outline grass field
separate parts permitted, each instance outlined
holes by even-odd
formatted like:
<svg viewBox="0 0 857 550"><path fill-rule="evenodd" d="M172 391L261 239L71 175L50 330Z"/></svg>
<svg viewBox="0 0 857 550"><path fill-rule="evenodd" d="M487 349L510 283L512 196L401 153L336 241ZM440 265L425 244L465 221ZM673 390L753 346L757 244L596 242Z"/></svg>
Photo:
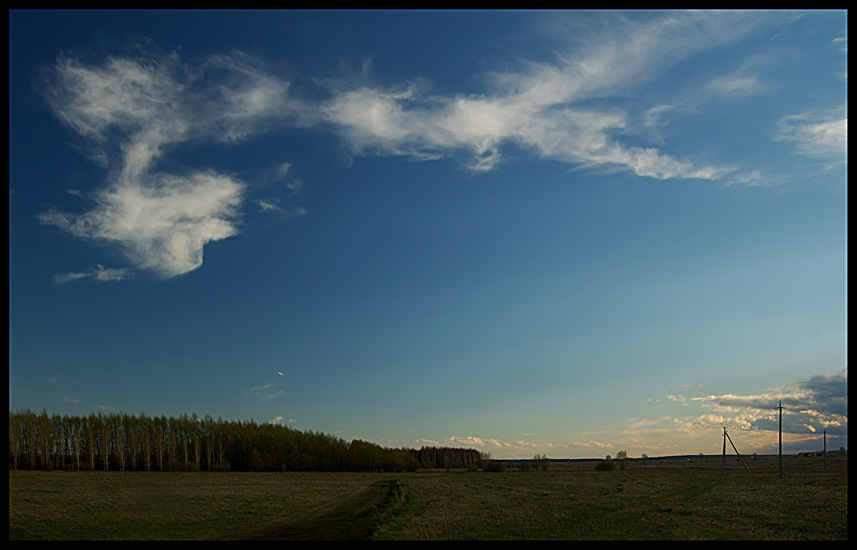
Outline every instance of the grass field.
<svg viewBox="0 0 857 550"><path fill-rule="evenodd" d="M783 479L779 478L777 457L746 460L747 469L731 455L722 477L720 456L688 461L656 460L646 464L632 460L624 470L596 471L592 462L553 463L547 471L466 472L462 470L425 470L412 473L170 473L10 471L10 540L248 540L310 538L404 540L847 540L847 458L829 458L825 473L821 457L783 457Z"/></svg>

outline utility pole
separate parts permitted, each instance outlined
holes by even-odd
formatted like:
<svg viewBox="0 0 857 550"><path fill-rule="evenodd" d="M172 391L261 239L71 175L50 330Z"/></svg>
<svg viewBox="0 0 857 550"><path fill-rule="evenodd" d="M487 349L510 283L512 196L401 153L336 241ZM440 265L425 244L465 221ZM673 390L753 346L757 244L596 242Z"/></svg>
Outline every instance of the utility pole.
<svg viewBox="0 0 857 550"><path fill-rule="evenodd" d="M824 467L824 471L826 472L827 457L826 444L826 428L823 432L823 438L824 443L823 447L823 451L824 463L823 461Z"/></svg>
<svg viewBox="0 0 857 550"><path fill-rule="evenodd" d="M780 399L778 408L779 410L779 479L782 479L783 475L782 464L782 408L783 410L782 404Z"/></svg>
<svg viewBox="0 0 857 550"><path fill-rule="evenodd" d="M724 425L723 430L723 440L722 461L721 476L722 478L725 474L726 448L726 428Z"/></svg>

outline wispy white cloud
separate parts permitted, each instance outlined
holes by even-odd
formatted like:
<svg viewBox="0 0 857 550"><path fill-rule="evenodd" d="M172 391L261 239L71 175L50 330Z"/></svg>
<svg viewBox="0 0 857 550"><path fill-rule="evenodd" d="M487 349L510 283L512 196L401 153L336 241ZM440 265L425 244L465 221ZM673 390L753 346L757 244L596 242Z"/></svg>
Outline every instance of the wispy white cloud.
<svg viewBox="0 0 857 550"><path fill-rule="evenodd" d="M687 405L687 399L684 397L680 395L671 395L671 394L666 396L666 398L670 401L672 401L680 403L684 405Z"/></svg>
<svg viewBox="0 0 857 550"><path fill-rule="evenodd" d="M709 88L718 94L725 95L733 95L737 94L744 95L750 95L758 92L763 89L758 76L754 74L745 76L734 75L726 77L722 77L714 80L709 84Z"/></svg>
<svg viewBox="0 0 857 550"><path fill-rule="evenodd" d="M741 66L731 73L718 77L709 82L707 87L709 91L723 97L754 95L768 91L771 87L764 83L759 74L761 68L772 62L766 55L755 55L746 60Z"/></svg>
<svg viewBox="0 0 857 550"><path fill-rule="evenodd" d="M81 272L73 272L55 275L54 280L55 284L63 284L83 279L92 279L98 282L116 282L127 279L133 278L133 272L125 268L106 268L99 264L92 270Z"/></svg>
<svg viewBox="0 0 857 550"><path fill-rule="evenodd" d="M49 210L38 219L78 237L118 247L135 267L169 279L201 267L205 245L239 235L249 187L242 178L207 167L166 171L164 157L183 144L213 142L228 145L280 127L329 129L341 137L352 155L398 156L419 161L458 157L470 171L487 173L505 163L510 147L590 171L626 171L646 178L721 180L753 184L767 179L740 175L734 167L675 156L658 141L626 138L656 135L655 129L666 125L678 108L660 101L643 105L625 100L644 84L698 53L735 42L752 31L770 15L750 12L665 12L655 17L630 18L620 13L577 14L572 18L555 17L543 28L556 39L551 59L519 60L512 68L483 75L488 85L480 94L437 95L421 76L384 86L369 82L367 62L361 75L343 81L316 81L329 94L320 100L297 97L290 81L276 75L258 59L237 51L187 61L177 52L153 52L150 44L138 56L110 57L95 66L65 55L46 71L42 91L57 117L82 139L85 153L108 168L108 177L95 195L95 206L84 214ZM795 142L802 151L844 150L846 119L814 122L792 116L781 123L780 138ZM722 93L755 92L762 88L750 62L710 84ZM292 176L292 164L282 161L261 178L265 183L285 181L285 188L295 196L304 184ZM301 215L303 209L285 207L269 196L251 202L263 212Z"/></svg>
<svg viewBox="0 0 857 550"><path fill-rule="evenodd" d="M844 37L838 37L833 39L832 44L838 48L843 54L847 54L847 38L843 36Z"/></svg>
<svg viewBox="0 0 857 550"><path fill-rule="evenodd" d="M821 113L804 113L789 115L782 118L778 124L775 138L781 141L793 143L798 151L805 155L833 161L837 164L841 164L846 161L847 151L847 115L838 111L828 111Z"/></svg>
<svg viewBox="0 0 857 550"><path fill-rule="evenodd" d="M706 14L680 13L638 23L617 15L597 30L576 27L574 53L561 51L553 62L528 62L521 70L490 74L494 89L484 94L453 97L430 95L419 84L407 83L398 88L375 88L364 86L336 94L322 108L326 120L338 127L356 154L405 155L433 158L460 153L468 154L467 166L476 172L495 169L502 161L504 144L520 145L544 157L584 167L629 170L637 175L661 179L683 178L716 179L733 170L678 159L656 148L625 145L619 135L631 133L629 113L619 109L598 107L599 99L624 97L637 85L659 74L690 55L729 42L752 29L756 22L743 14ZM649 109L650 119L657 114L664 105ZM729 83L733 90L749 81Z"/></svg>
<svg viewBox="0 0 857 550"><path fill-rule="evenodd" d="M284 180L288 176L291 171L291 164L287 162L283 162L276 165L270 170L266 177L266 182L276 182Z"/></svg>
<svg viewBox="0 0 857 550"><path fill-rule="evenodd" d="M606 442L602 442L590 440L591 441L575 441L570 444L570 447L585 449L591 449L599 451L607 449L613 449L613 444Z"/></svg>
<svg viewBox="0 0 857 550"><path fill-rule="evenodd" d="M259 207L262 212L275 211L282 211L282 208L276 203L278 202L276 198L268 198L266 199L258 199L254 201Z"/></svg>
<svg viewBox="0 0 857 550"><path fill-rule="evenodd" d="M288 394L283 390L279 388L280 384L276 383L271 384L266 384L254 387L244 393L244 397L260 397L269 400L273 400Z"/></svg>
<svg viewBox="0 0 857 550"><path fill-rule="evenodd" d="M165 277L174 277L201 267L204 245L239 234L238 214L245 199L245 184L234 176L207 169L186 173L159 172L159 160L169 148L191 141L236 142L275 126L295 112L287 83L263 74L253 59L240 53L214 56L197 65L183 63L177 53L129 58L110 57L100 66L87 65L74 57L61 57L46 73L42 90L57 117L85 141L89 155L111 169L107 184L96 195L96 207L82 215L51 210L38 216L42 223L53 225L77 237L117 245L137 268L151 271Z"/></svg>

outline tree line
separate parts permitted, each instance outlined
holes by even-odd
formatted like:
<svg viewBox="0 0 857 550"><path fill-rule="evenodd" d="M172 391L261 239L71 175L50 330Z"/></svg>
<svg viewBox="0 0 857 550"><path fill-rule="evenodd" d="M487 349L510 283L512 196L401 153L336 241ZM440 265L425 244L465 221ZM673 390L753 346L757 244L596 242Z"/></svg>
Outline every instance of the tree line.
<svg viewBox="0 0 857 550"><path fill-rule="evenodd" d="M176 417L135 415L123 413L93 413L88 416L69 416L43 411L39 414L26 410L10 412L9 437L9 469L139 471L412 471L424 465L423 458L430 455L437 466L459 465L462 460L472 460L474 450L447 449L447 459L425 447L421 450L385 448L373 443L359 440L349 442L323 433L303 432L286 426L250 421L231 421L193 414Z"/></svg>
<svg viewBox="0 0 857 550"><path fill-rule="evenodd" d="M423 447L418 450L411 451L412 455L417 459L423 468L467 468L467 467L481 464L486 455L475 450L464 448L436 447Z"/></svg>

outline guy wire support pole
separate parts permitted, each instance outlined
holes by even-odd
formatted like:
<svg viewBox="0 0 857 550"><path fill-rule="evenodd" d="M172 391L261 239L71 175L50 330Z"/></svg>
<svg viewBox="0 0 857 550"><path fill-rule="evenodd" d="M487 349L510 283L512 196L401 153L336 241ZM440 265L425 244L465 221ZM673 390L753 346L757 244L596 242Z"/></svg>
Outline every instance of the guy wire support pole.
<svg viewBox="0 0 857 550"><path fill-rule="evenodd" d="M724 425L723 430L723 444L722 459L721 476L722 478L725 474L726 448L726 428Z"/></svg>
<svg viewBox="0 0 857 550"><path fill-rule="evenodd" d="M750 472L737 449L731 439L732 438L728 436L724 429L724 433L729 440L730 443L735 451L737 456L747 472L749 474ZM724 456L725 458L725 453Z"/></svg>

